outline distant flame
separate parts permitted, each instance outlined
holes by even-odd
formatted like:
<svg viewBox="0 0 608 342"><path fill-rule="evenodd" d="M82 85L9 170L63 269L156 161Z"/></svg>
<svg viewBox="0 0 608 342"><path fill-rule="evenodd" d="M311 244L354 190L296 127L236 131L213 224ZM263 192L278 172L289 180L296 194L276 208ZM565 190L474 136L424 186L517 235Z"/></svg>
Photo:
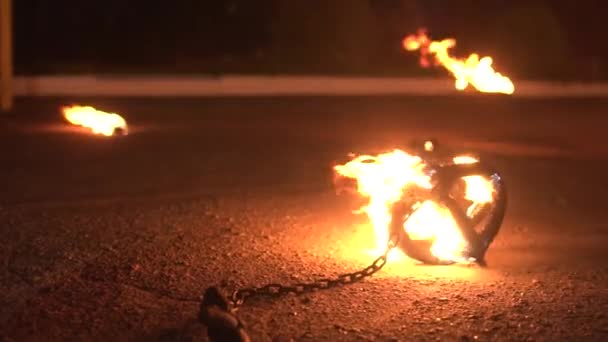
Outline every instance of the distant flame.
<svg viewBox="0 0 608 342"><path fill-rule="evenodd" d="M70 123L90 129L93 133L107 136L111 136L119 131L126 133L127 129L127 124L124 118L115 113L107 113L96 109L90 106L71 106L67 107L63 107L62 110L64 116Z"/></svg>
<svg viewBox="0 0 608 342"><path fill-rule="evenodd" d="M432 41L427 35L425 30L421 30L416 34L410 35L405 38L403 42L404 48L409 51L414 51L419 50L421 54L420 62L423 67L430 67L429 55L434 55L435 59L435 64L441 65L453 74L456 79L455 84L456 89L464 91L470 84L480 92L512 94L514 91L514 86L511 80L497 72L492 67L493 59L488 56L480 58L476 53L470 54L468 58L464 59L460 59L449 55L448 49L453 48L456 44L456 40L451 38L438 41Z"/></svg>
<svg viewBox="0 0 608 342"><path fill-rule="evenodd" d="M362 155L354 158L346 164L335 166L335 170L340 176L356 179L358 193L369 200L359 211L367 214L375 233L377 247L371 252L380 254L385 250L389 239L389 227L392 219L391 214L391 207L403 197L404 191L413 187L427 191L432 189L431 177L427 172L426 164L421 158L397 149L391 152L380 154L376 156ZM432 241L430 252L441 261L452 261L456 262L465 261L464 254L467 244L449 210L441 205L430 200L425 200L414 205L414 210L402 227L412 240L425 240ZM466 185L465 198L471 202L468 213L472 213L475 207L493 200L493 188L491 182L480 176L469 176L463 178ZM460 155L452 160L457 164L478 162L475 158Z"/></svg>

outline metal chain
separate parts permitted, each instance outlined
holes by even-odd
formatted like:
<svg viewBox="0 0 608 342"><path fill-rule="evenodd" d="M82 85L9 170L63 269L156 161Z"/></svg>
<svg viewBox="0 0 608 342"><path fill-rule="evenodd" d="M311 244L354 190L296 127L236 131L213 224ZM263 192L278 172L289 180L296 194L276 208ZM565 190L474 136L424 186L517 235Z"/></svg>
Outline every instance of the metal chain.
<svg viewBox="0 0 608 342"><path fill-rule="evenodd" d="M291 293L298 295L309 293L320 290L333 288L342 285L352 284L361 280L374 274L384 267L387 261L388 254L396 245L396 241L391 239L383 255L374 260L370 265L363 269L355 272L342 274L334 278L323 278L307 283L300 283L292 285L270 284L260 287L254 287L238 289L232 293L230 300L235 308L242 305L248 299L255 297L279 297L286 294Z"/></svg>

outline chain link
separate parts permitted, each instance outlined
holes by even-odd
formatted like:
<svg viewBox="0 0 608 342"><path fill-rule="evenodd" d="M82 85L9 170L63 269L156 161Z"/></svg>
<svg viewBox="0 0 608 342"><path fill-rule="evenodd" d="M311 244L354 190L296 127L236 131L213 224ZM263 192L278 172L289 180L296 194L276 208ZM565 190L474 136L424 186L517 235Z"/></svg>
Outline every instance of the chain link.
<svg viewBox="0 0 608 342"><path fill-rule="evenodd" d="M357 282L376 273L386 265L388 253L396 246L396 241L391 239L384 254L375 259L370 265L363 269L355 272L342 274L334 278L322 278L309 283L300 283L292 285L270 284L260 287L252 287L239 289L233 292L230 300L235 308L244 304L245 301L253 297L279 297L286 294L292 293L297 295L304 294L326 289L330 289L338 286L350 284Z"/></svg>

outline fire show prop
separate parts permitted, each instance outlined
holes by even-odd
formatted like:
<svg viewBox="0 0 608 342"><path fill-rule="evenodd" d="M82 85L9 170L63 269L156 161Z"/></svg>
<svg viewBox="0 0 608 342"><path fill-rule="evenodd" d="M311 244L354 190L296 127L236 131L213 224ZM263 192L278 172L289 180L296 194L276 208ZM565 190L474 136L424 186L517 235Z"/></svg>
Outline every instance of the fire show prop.
<svg viewBox="0 0 608 342"><path fill-rule="evenodd" d="M472 156L465 155L447 158L437 155L435 145L427 140L417 156L398 149L381 154L352 156L350 161L334 167L334 171L339 178L353 180L353 191L368 200L356 213L367 215L376 237L378 257L367 267L361 270L311 282L290 285L270 284L264 286L238 289L227 298L217 287L209 287L204 293L199 312L199 321L207 326L210 341L250 341L245 329L235 311L248 300L255 297L279 297L288 293L302 294L354 283L379 271L389 262L389 254L395 250L400 250L409 257L425 264L445 265L459 263L475 263L485 265L485 254L498 233L506 211L507 195L503 178L498 172Z"/></svg>
<svg viewBox="0 0 608 342"><path fill-rule="evenodd" d="M464 90L470 85L480 92L491 93L513 94L515 90L513 82L507 77L495 71L492 66L493 62L493 58L488 56L482 57L475 53L470 54L467 58L458 58L450 55L449 50L456 46L456 40L452 38L444 39L440 41L432 41L427 34L425 29L420 29L417 34L413 34L406 37L403 41L403 47L408 51L420 51L420 65L425 68L433 65L442 66L450 72L455 78L455 88L459 90Z"/></svg>
<svg viewBox="0 0 608 342"><path fill-rule="evenodd" d="M465 262L483 263L485 251L498 232L506 207L506 193L502 177L496 172L470 156L457 156L446 162L427 160L400 150L396 150L376 156L363 155L335 168L337 174L356 180L358 193L368 199L368 203L357 212L366 213L375 231L379 252L388 246L397 247L414 259L431 264L447 264Z"/></svg>

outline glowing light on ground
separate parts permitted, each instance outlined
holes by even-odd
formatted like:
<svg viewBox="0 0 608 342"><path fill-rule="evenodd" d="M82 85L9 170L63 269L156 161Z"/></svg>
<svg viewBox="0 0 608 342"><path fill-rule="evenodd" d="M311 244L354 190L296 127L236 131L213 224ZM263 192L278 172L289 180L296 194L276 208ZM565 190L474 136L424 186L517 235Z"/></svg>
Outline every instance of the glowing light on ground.
<svg viewBox="0 0 608 342"><path fill-rule="evenodd" d="M114 113L109 113L98 110L90 106L67 106L62 108L62 111L65 119L72 124L90 129L92 133L107 136L111 136L115 134L119 131L124 134L127 132L127 124L124 118L118 114Z"/></svg>

